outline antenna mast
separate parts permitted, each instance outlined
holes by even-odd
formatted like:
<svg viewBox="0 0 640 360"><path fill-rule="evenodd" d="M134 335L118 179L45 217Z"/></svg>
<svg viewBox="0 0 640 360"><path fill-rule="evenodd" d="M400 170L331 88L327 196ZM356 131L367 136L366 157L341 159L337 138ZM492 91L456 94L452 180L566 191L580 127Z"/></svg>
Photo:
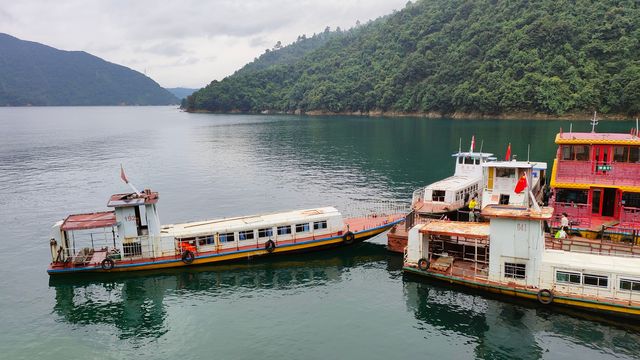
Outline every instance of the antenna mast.
<svg viewBox="0 0 640 360"><path fill-rule="evenodd" d="M594 110L594 115L592 121L591 119L592 131L590 132L595 133L595 126L598 125L597 114L596 110L595 112Z"/></svg>

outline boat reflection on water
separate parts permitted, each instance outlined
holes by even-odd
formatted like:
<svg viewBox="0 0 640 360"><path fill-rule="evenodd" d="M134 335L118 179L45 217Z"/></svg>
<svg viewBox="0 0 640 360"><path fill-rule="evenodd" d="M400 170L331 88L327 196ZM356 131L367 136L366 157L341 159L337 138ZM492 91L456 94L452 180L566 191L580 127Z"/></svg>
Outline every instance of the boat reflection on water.
<svg viewBox="0 0 640 360"><path fill-rule="evenodd" d="M551 349L559 349L577 344L608 354L613 351L617 355L635 357L640 350L640 346L635 339L640 331L640 325L632 324L611 323L605 318L589 316L576 319L577 314L564 314L548 310L530 303L511 299L507 301L495 299L491 296L481 296L470 290L446 287L436 282L426 282L413 276L404 276L403 289L408 309L412 312L418 321L416 328L427 331L434 328L441 332L454 332L466 337L471 337L475 344L474 355L478 358L506 358L537 359L545 357L545 352ZM585 322L585 318L593 321Z"/></svg>
<svg viewBox="0 0 640 360"><path fill-rule="evenodd" d="M365 242L339 251L333 251L281 256L276 259L253 260L245 264L237 263L135 273L64 277L50 277L49 286L55 290L54 313L60 317L60 321L80 325L110 325L117 328L121 339L134 338L159 338L168 331L166 323L167 314L166 305L167 301L188 303L189 298L201 296L224 298L235 296L254 296L257 290L282 291L300 288L324 286L341 280L343 270L372 262L385 261L389 255L383 245Z"/></svg>

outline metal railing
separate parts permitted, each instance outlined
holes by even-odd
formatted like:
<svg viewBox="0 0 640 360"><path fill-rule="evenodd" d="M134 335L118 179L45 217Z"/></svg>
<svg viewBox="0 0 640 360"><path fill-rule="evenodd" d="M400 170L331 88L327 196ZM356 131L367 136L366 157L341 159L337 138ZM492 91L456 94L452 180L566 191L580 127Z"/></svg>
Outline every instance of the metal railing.
<svg viewBox="0 0 640 360"><path fill-rule="evenodd" d="M366 200L362 201L357 201L342 212L342 214L345 218L362 217L376 217L400 214L407 214L410 210L410 204L404 201L388 200L375 201Z"/></svg>

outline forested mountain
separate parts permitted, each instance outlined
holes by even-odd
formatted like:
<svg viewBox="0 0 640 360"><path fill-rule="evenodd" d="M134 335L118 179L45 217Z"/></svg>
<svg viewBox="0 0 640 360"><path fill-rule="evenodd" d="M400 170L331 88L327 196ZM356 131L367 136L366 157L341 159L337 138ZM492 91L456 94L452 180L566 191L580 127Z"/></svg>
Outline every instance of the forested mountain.
<svg viewBox="0 0 640 360"><path fill-rule="evenodd" d="M108 62L82 51L63 51L34 42L24 41L0 32L0 106L49 105L160 105L177 104L179 100L151 79L140 73L125 67Z"/></svg>
<svg viewBox="0 0 640 360"><path fill-rule="evenodd" d="M182 106L192 111L234 111L257 112L266 110L281 111L368 112L375 111L416 113L435 112L439 113L470 112L493 114L516 112L559 114L597 111L607 114L636 114L640 112L640 3L634 0L423 0L413 3L409 2L403 10L346 31L334 31L320 47L297 52L315 38L302 39L289 46L269 52L222 81L215 81L186 99ZM277 55L286 51L296 54L278 59Z"/></svg>

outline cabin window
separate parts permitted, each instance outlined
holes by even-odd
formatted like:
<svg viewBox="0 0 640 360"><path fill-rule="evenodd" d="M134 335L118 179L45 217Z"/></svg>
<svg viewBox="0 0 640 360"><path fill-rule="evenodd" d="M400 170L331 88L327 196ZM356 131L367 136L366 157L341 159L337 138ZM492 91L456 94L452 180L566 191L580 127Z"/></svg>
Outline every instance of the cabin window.
<svg viewBox="0 0 640 360"><path fill-rule="evenodd" d="M614 146L613 157L613 161L616 162L627 162L629 157L629 147L627 146Z"/></svg>
<svg viewBox="0 0 640 360"><path fill-rule="evenodd" d="M287 235L292 233L292 230L290 225L286 225L288 226L281 226L277 227L277 234L280 235Z"/></svg>
<svg viewBox="0 0 640 360"><path fill-rule="evenodd" d="M512 168L496 168L496 177L509 178L515 178L516 176L516 170Z"/></svg>
<svg viewBox="0 0 640 360"><path fill-rule="evenodd" d="M562 160L567 160L588 161L589 159L589 145L563 145L561 149Z"/></svg>
<svg viewBox="0 0 640 360"><path fill-rule="evenodd" d="M640 280L621 278L619 282L619 286L620 290L633 291L639 291L640 293Z"/></svg>
<svg viewBox="0 0 640 360"><path fill-rule="evenodd" d="M240 231L239 234L239 240L250 240L254 239L254 231L252 230L249 230L245 231Z"/></svg>
<svg viewBox="0 0 640 360"><path fill-rule="evenodd" d="M459 164L463 164L464 158L462 157L458 157L458 162Z"/></svg>
<svg viewBox="0 0 640 360"><path fill-rule="evenodd" d="M210 245L214 244L215 243L214 236L212 235L207 236L197 237L198 243L199 246Z"/></svg>
<svg viewBox="0 0 640 360"><path fill-rule="evenodd" d="M273 236L273 229L271 228L264 228L258 230L258 237L261 238L265 238Z"/></svg>
<svg viewBox="0 0 640 360"><path fill-rule="evenodd" d="M504 266L504 276L507 278L521 279L525 279L526 275L526 264L510 263L506 263L505 261Z"/></svg>
<svg viewBox="0 0 640 360"><path fill-rule="evenodd" d="M304 223L300 224L296 224L296 233L307 232L309 231L310 227L309 228L309 223Z"/></svg>
<svg viewBox="0 0 640 360"><path fill-rule="evenodd" d="M445 201L445 196L446 192L443 190L433 190L432 193L432 201L443 202Z"/></svg>
<svg viewBox="0 0 640 360"><path fill-rule="evenodd" d="M627 207L640 208L640 193L626 192L622 194L622 206Z"/></svg>
<svg viewBox="0 0 640 360"><path fill-rule="evenodd" d="M577 284L581 284L581 275L580 273L564 271L557 271L556 274L556 281L562 283Z"/></svg>
<svg viewBox="0 0 640 360"><path fill-rule="evenodd" d="M594 286L607 288L608 286L608 276L595 275L589 274L584 274L583 277L583 281L584 285Z"/></svg>
<svg viewBox="0 0 640 360"><path fill-rule="evenodd" d="M577 190L561 189L557 189L556 194L555 201L562 203L570 203L572 202L578 204L587 204L588 200L588 190Z"/></svg>
<svg viewBox="0 0 640 360"><path fill-rule="evenodd" d="M318 221L313 223L314 230L325 229L329 226L327 226L327 221L325 220L321 221Z"/></svg>
<svg viewBox="0 0 640 360"><path fill-rule="evenodd" d="M464 164L474 164L474 159L471 157L465 157L464 160Z"/></svg>
<svg viewBox="0 0 640 360"><path fill-rule="evenodd" d="M124 243L123 245L124 257L137 256L143 255L142 254L141 242L132 242L130 243Z"/></svg>
<svg viewBox="0 0 640 360"><path fill-rule="evenodd" d="M637 163L640 162L640 147L638 147L632 146L634 147L630 147L629 158L629 162L633 163Z"/></svg>
<svg viewBox="0 0 640 360"><path fill-rule="evenodd" d="M506 194L500 194L499 203L501 205L509 205L510 195Z"/></svg>
<svg viewBox="0 0 640 360"><path fill-rule="evenodd" d="M222 233L224 234L219 234L219 239L220 243L230 242L234 242L235 240L234 233Z"/></svg>

